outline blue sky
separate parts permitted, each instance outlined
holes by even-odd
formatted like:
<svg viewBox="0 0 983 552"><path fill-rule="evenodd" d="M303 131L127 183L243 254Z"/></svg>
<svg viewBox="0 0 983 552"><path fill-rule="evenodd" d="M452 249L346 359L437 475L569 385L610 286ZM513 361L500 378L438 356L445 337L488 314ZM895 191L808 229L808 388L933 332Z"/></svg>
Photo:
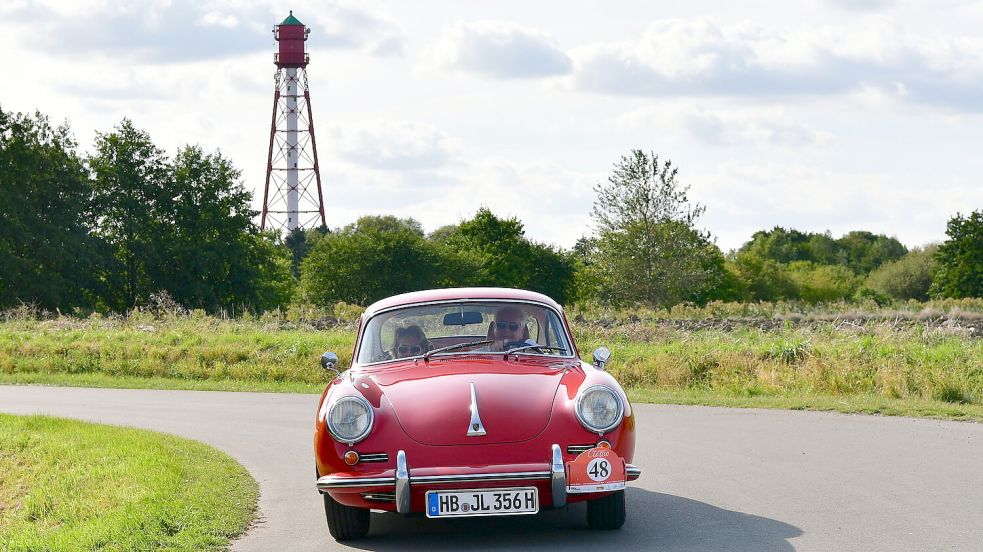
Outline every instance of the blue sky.
<svg viewBox="0 0 983 552"><path fill-rule="evenodd" d="M855 228L894 235L911 247L944 238L945 223L952 214L983 208L983 1L816 0L797 2L383 2L147 1L143 2L0 0L0 107L9 111L40 111L71 124L82 147L89 148L96 131L107 131L126 115L170 152L189 142L224 152L243 172L244 186L261 196L273 91L272 26L291 11L311 29L309 74L329 225L340 226L372 212L415 217L429 230L471 216L480 205L524 221L529 237L567 247L591 229L592 186L606 178L614 162L631 148L647 149L673 161L692 198L708 207L700 222L725 250L740 246L754 231L778 225L839 235Z"/></svg>

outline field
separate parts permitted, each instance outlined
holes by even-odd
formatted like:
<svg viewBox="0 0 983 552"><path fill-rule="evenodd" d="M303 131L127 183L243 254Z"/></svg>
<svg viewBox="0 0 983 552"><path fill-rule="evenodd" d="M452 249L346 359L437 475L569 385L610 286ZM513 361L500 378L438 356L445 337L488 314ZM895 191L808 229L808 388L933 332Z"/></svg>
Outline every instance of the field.
<svg viewBox="0 0 983 552"><path fill-rule="evenodd" d="M614 355L609 367L636 401L832 410L983 419L983 303L974 300L889 310L856 311L843 308L794 312L786 306L725 304L675 309L671 312L624 312L570 309L569 315L581 353L586 359L597 345L609 345ZM225 319L197 313L162 313L136 312L127 317L40 317L15 313L0 323L0 383L34 383L115 387L320 392L328 378L318 365L319 354L329 349L337 352L344 367L350 360L354 331L350 321L358 309L343 306L332 313L271 314L249 319Z"/></svg>
<svg viewBox="0 0 983 552"><path fill-rule="evenodd" d="M253 517L258 493L258 485L239 464L226 455L201 443L157 433L40 416L21 417L0 414L0 549L7 551L130 550L176 549L185 550L219 550L244 531Z"/></svg>

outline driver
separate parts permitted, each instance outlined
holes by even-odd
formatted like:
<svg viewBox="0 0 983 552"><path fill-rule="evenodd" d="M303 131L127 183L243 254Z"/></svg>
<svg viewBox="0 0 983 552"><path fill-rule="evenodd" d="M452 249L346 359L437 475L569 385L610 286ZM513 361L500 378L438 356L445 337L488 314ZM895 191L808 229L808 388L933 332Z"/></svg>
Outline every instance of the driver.
<svg viewBox="0 0 983 552"><path fill-rule="evenodd" d="M405 327L400 327L395 330L394 344L392 350L392 354L393 358L402 358L418 356L431 349L431 346L422 329L417 325L413 324Z"/></svg>
<svg viewBox="0 0 983 552"><path fill-rule="evenodd" d="M526 315L520 307L512 305L507 305L496 310L494 320L489 326L488 337L492 342L489 348L493 351L504 351L509 349L526 345L537 345L537 343L529 338L529 332L524 320Z"/></svg>

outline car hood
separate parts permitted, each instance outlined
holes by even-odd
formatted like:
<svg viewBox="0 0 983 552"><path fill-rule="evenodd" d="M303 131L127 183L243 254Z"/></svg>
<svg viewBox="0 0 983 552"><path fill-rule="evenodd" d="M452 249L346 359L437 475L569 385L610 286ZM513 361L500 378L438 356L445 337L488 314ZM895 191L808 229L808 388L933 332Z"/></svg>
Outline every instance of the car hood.
<svg viewBox="0 0 983 552"><path fill-rule="evenodd" d="M388 399L404 432L412 439L426 445L462 445L522 442L533 438L544 430L551 416L553 400L562 376L574 363L521 360L517 361L472 357L465 359L436 359L405 369L389 371L370 376ZM471 437L467 435L471 421L471 383L475 388L479 417L487 434Z"/></svg>

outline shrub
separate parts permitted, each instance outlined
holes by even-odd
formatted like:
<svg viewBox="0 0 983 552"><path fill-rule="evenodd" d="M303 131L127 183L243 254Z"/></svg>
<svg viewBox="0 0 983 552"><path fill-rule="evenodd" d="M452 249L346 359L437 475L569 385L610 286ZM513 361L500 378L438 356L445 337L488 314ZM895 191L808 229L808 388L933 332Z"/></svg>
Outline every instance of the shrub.
<svg viewBox="0 0 983 552"><path fill-rule="evenodd" d="M871 273L865 281L864 287L897 300L907 300L912 299L923 301L928 299L928 294L936 267L935 256L937 249L937 245L932 245L919 249L915 249L900 259L883 265Z"/></svg>
<svg viewBox="0 0 983 552"><path fill-rule="evenodd" d="M835 265L818 265L805 261L800 261L789 264L789 276L798 290L799 298L810 303L830 302L845 299L851 297L859 285L859 280L847 267Z"/></svg>
<svg viewBox="0 0 983 552"><path fill-rule="evenodd" d="M935 256L938 268L931 290L933 295L956 298L967 297L983 297L983 211L975 211L965 218L958 214L948 222L946 233L949 239L939 246Z"/></svg>

